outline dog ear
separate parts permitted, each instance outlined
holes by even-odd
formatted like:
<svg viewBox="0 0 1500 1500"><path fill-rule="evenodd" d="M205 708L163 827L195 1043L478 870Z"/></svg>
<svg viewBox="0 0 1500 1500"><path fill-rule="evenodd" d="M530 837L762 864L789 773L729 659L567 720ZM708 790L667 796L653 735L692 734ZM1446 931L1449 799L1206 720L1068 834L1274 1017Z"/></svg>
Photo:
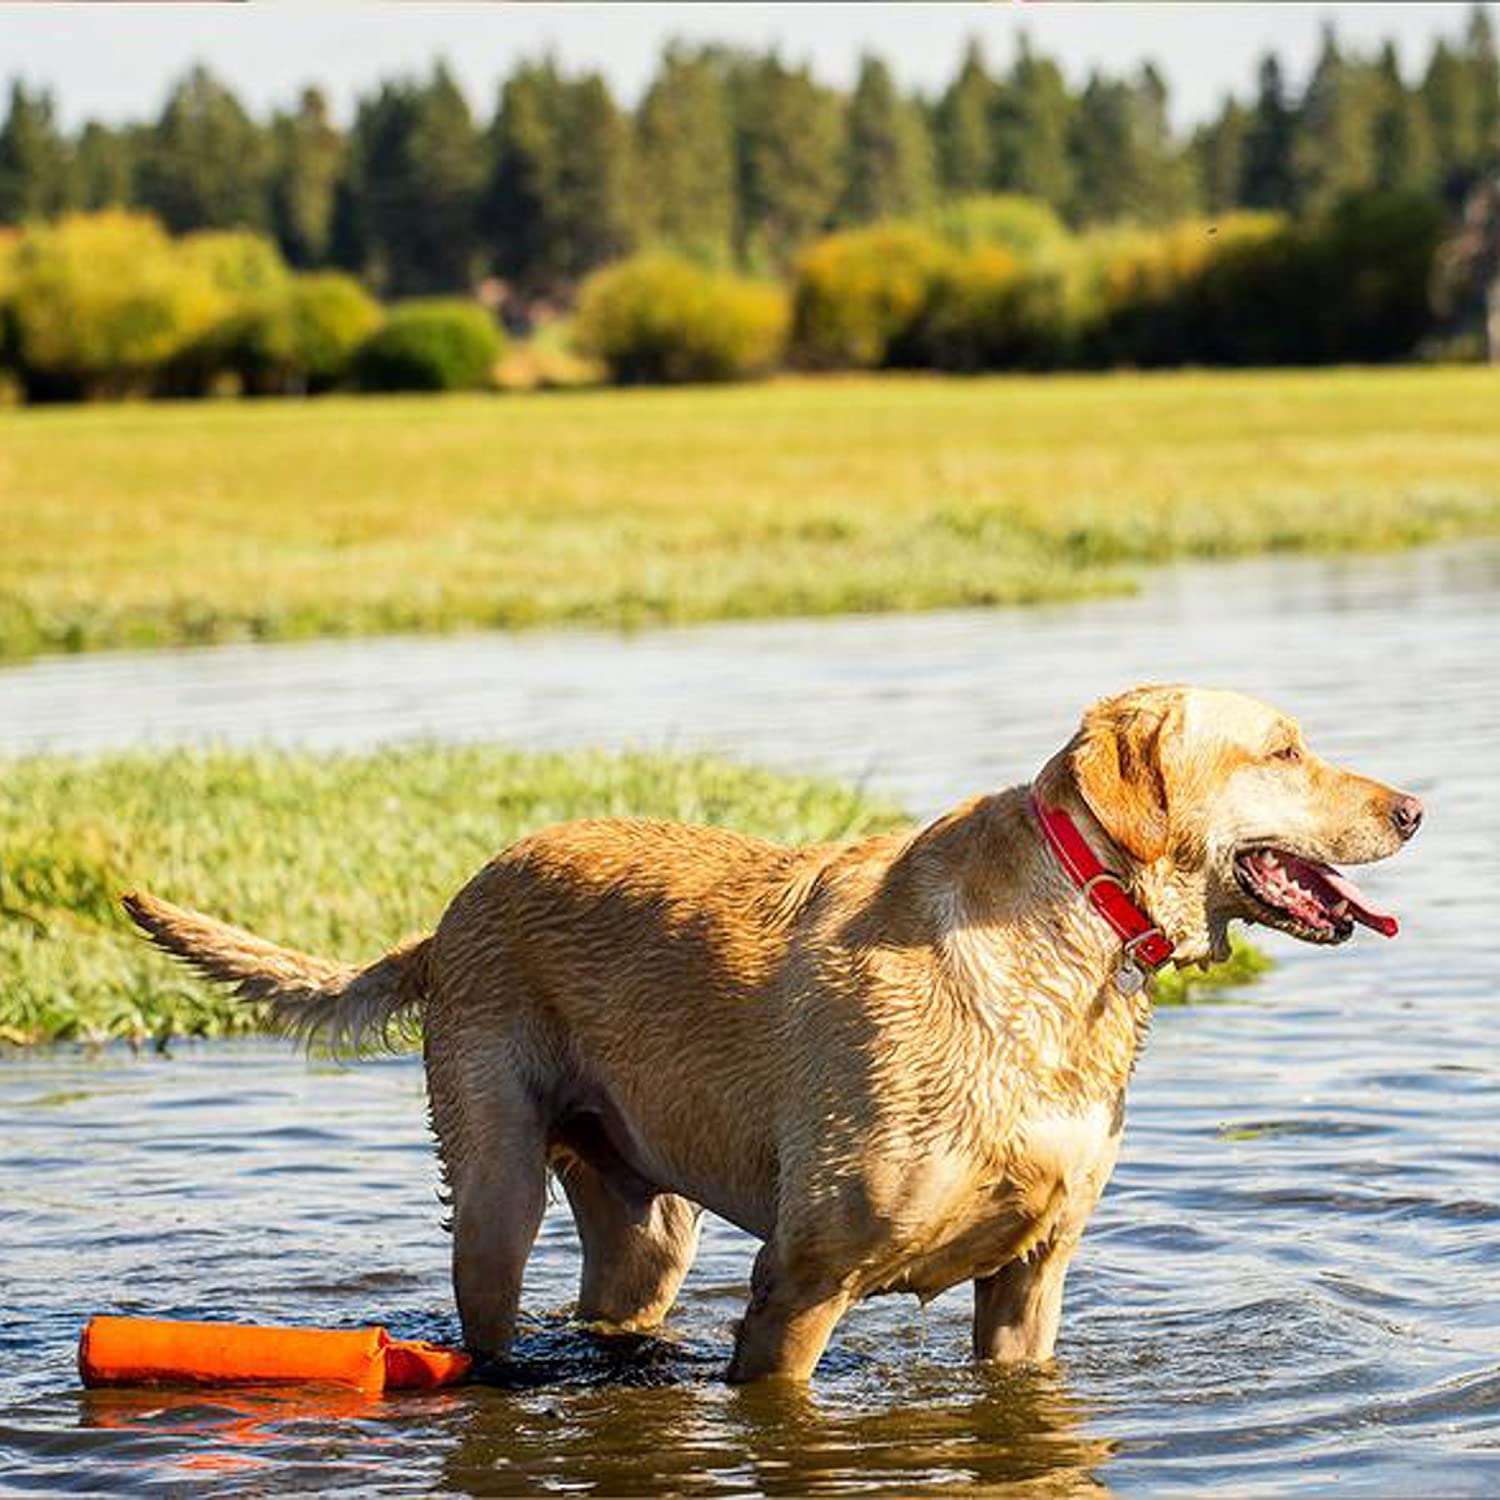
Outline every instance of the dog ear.
<svg viewBox="0 0 1500 1500"><path fill-rule="evenodd" d="M1137 860L1147 864L1165 855L1168 845L1168 813L1165 781L1161 761L1161 737L1165 714L1162 707L1136 693L1101 701L1086 713L1079 730L1063 755L1080 796L1111 838Z"/></svg>

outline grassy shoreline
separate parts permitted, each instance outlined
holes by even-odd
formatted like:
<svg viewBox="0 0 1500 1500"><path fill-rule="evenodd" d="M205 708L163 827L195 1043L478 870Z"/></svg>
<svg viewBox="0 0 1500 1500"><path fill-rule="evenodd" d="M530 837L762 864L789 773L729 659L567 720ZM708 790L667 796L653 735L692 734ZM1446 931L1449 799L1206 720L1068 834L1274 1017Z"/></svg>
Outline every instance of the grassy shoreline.
<svg viewBox="0 0 1500 1500"><path fill-rule="evenodd" d="M374 957L407 933L430 929L454 892L487 858L526 831L573 817L631 814L720 823L786 843L851 838L902 823L895 808L837 783L758 770L704 757L586 753L530 754L488 746L422 747L354 754L248 751L129 752L84 759L50 755L0 761L0 1041L20 1046L50 1041L164 1041L173 1036L223 1036L254 1030L256 1012L194 977L140 940L119 909L118 894L137 885L226 917L284 943L356 961ZM1251 978L1257 962L1248 949L1217 981ZM1187 994L1183 978L1168 976L1158 998L1169 1004Z"/></svg>
<svg viewBox="0 0 1500 1500"><path fill-rule="evenodd" d="M0 411L0 659L58 650L554 624L628 627L702 620L1060 601L1132 588L1132 571L1169 560L1227 558L1266 552L1377 550L1500 531L1500 429L1494 373L1474 367L1269 372L1197 372L962 379L896 376L775 380L763 386L473 397L212 403Z"/></svg>

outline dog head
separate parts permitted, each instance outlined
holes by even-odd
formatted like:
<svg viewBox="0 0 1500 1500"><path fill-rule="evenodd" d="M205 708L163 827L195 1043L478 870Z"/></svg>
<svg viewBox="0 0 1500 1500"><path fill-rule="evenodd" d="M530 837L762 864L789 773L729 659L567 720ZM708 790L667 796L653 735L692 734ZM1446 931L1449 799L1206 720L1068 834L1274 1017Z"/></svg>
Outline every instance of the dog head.
<svg viewBox="0 0 1500 1500"><path fill-rule="evenodd" d="M1175 946L1179 963L1227 956L1227 925L1235 917L1268 925L1307 942L1333 945L1349 939L1357 923L1393 936L1396 919L1375 909L1334 865L1371 862L1394 854L1419 826L1423 809L1416 798L1326 762L1309 750L1294 719L1239 693L1178 686L1139 688L1097 703L1085 714L1077 734L1037 777L1037 791L1048 801L1088 813L1129 862L1137 895Z"/></svg>

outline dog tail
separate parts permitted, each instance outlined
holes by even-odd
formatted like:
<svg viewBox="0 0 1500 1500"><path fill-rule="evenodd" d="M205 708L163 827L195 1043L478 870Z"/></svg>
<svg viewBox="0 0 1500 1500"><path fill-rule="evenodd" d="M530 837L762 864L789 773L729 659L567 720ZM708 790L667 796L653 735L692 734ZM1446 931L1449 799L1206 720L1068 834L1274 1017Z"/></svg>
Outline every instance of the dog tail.
<svg viewBox="0 0 1500 1500"><path fill-rule="evenodd" d="M409 941L364 968L322 959L265 941L244 930L142 892L133 892L121 898L125 910L153 943L210 979L229 985L241 1000L269 1002L268 1029L335 1052L357 1053L375 1047L391 1047L418 1017L427 992L430 937Z"/></svg>

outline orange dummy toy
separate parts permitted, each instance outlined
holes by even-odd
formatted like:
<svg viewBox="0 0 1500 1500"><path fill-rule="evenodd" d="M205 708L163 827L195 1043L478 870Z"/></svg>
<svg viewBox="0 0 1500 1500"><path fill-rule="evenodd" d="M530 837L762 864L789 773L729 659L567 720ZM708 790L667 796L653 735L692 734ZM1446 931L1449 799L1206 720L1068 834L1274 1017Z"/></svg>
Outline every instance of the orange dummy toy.
<svg viewBox="0 0 1500 1500"><path fill-rule="evenodd" d="M79 1344L79 1367L84 1386L159 1384L311 1383L346 1385L374 1394L387 1389L429 1389L461 1382L470 1372L471 1358L459 1351L420 1341L391 1339L382 1327L343 1331L97 1316L86 1325Z"/></svg>

